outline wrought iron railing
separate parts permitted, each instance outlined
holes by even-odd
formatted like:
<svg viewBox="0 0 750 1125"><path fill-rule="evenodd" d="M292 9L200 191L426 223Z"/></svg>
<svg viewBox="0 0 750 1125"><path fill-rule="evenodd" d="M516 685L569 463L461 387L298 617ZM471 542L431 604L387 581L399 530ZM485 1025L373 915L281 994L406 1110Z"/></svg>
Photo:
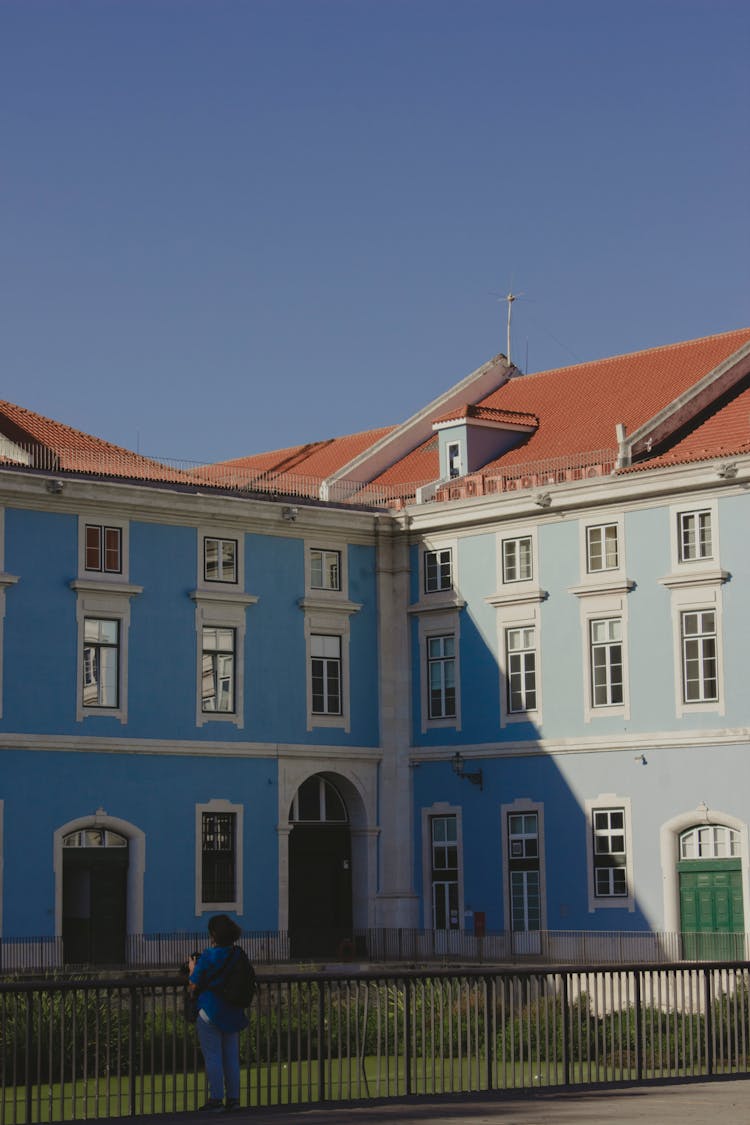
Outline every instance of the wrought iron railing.
<svg viewBox="0 0 750 1125"><path fill-rule="evenodd" d="M608 964L691 961L750 960L750 935L745 933L689 933L645 931L576 931L488 932L480 936L467 930L428 930L409 928L378 928L347 931L247 931L240 941L254 964L272 966L357 962L361 964L464 965L549 963L557 965ZM79 945L75 961L66 956L65 941L59 937L0 938L0 976L21 973L43 973L63 970L84 972L96 967L137 971L175 969L195 950L206 945L206 931L126 935L120 957L103 966L81 961Z"/></svg>
<svg viewBox="0 0 750 1125"><path fill-rule="evenodd" d="M695 966L657 964L499 971L486 969L261 975L247 1030L240 1035L241 1103L245 1106L301 1106L324 1102L546 1088L747 1074L750 1069L750 969L744 962ZM40 1122L194 1110L206 1098L205 1081L193 1027L183 1019L184 986L174 976L154 978L0 983L0 1125L31 1125Z"/></svg>

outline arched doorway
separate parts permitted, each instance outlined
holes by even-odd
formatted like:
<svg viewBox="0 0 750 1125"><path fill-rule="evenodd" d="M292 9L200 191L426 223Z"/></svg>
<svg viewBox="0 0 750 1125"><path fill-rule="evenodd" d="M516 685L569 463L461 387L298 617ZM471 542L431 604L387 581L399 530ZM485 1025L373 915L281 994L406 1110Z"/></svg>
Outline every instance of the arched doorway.
<svg viewBox="0 0 750 1125"><path fill-rule="evenodd" d="M289 812L291 830L289 842L289 920L290 950L292 957L333 957L340 954L342 943L352 941L352 895L351 834L348 811L342 795L332 781L319 773L305 780L295 794Z"/></svg>
<svg viewBox="0 0 750 1125"><path fill-rule="evenodd" d="M741 840L739 831L724 824L693 824L680 833L678 868L680 912L680 927L683 937L683 956L691 959L702 958L714 959L744 957L744 923Z"/></svg>
<svg viewBox="0 0 750 1125"><path fill-rule="evenodd" d="M62 921L63 955L66 964L122 964L125 960L129 850L127 837L113 830L96 825L69 831L62 838Z"/></svg>

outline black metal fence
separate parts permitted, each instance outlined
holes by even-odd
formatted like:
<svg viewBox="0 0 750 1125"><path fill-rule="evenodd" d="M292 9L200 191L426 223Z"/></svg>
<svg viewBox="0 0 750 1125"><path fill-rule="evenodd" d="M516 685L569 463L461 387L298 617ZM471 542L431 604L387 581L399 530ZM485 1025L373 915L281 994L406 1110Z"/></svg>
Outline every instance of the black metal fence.
<svg viewBox="0 0 750 1125"><path fill-rule="evenodd" d="M297 1105L424 1094L431 1095L747 1074L750 1069L750 964L744 962L697 965L648 965L496 971L482 970L333 974L261 975L248 1030L241 1035L242 1105L252 1106ZM183 987L173 976L134 979L0 982L0 1125L15 1125L195 1109L206 1098L205 1082L193 1026L183 1020Z"/></svg>
<svg viewBox="0 0 750 1125"><path fill-rule="evenodd" d="M320 961L429 964L510 964L535 960L548 963L573 965L725 960L736 961L750 958L750 936L744 933L694 934L648 931L540 931L517 933L502 931L480 935L464 930L447 931L404 928L373 928L331 937L329 932L290 935L288 931L246 931L240 941L254 964L277 966ZM126 935L123 962L107 967L133 970L172 969L182 963L191 951L205 947L207 938L205 930L198 932L182 932ZM66 956L64 940L58 937L0 938L0 974L51 971L76 967ZM77 966L83 970L93 967L88 964Z"/></svg>

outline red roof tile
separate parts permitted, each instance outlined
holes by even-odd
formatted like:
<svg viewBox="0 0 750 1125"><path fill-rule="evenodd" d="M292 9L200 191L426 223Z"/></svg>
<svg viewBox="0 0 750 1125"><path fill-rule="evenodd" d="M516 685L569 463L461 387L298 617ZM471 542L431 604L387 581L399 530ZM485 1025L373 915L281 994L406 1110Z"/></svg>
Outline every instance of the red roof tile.
<svg viewBox="0 0 750 1125"><path fill-rule="evenodd" d="M485 472L512 464L572 455L616 446L615 424L622 421L631 434L750 340L750 328L545 372L512 378L479 405L536 414L540 420L539 428L519 445L498 460L484 467Z"/></svg>
<svg viewBox="0 0 750 1125"><path fill-rule="evenodd" d="M534 414L510 410L504 410L486 406L471 404L465 404L454 411L434 420L433 425L449 422L457 422L467 419L473 419L492 422L502 425L504 423L511 425L532 426L538 425L538 418Z"/></svg>
<svg viewBox="0 0 750 1125"><path fill-rule="evenodd" d="M420 485L436 480L439 475L439 439L437 435L432 435L429 439L374 479L373 484L382 485Z"/></svg>
<svg viewBox="0 0 750 1125"><path fill-rule="evenodd" d="M0 433L30 453L32 466L51 471L70 471L135 479L189 483L190 477L185 473L86 433L10 402L0 400Z"/></svg>

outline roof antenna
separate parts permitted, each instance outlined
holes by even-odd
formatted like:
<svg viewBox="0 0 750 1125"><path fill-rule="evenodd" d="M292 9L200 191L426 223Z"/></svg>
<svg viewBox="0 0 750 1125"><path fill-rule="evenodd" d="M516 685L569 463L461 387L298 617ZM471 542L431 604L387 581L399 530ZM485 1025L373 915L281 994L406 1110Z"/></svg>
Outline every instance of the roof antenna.
<svg viewBox="0 0 750 1125"><path fill-rule="evenodd" d="M522 293L514 293L510 291L502 298L507 304L507 337L506 358L509 365L512 363L511 354L511 330L512 308L513 302L523 295Z"/></svg>

